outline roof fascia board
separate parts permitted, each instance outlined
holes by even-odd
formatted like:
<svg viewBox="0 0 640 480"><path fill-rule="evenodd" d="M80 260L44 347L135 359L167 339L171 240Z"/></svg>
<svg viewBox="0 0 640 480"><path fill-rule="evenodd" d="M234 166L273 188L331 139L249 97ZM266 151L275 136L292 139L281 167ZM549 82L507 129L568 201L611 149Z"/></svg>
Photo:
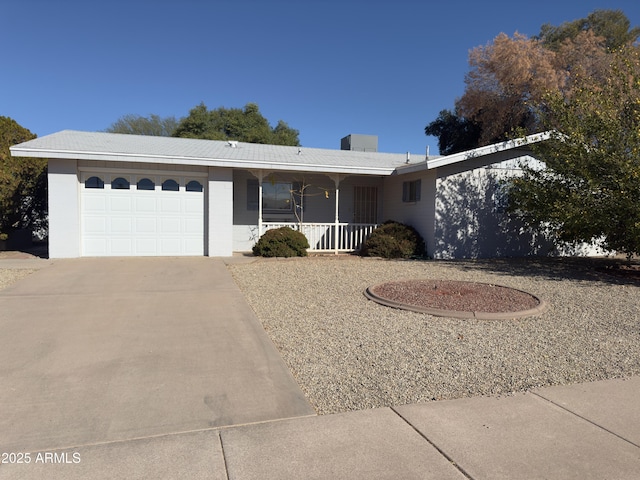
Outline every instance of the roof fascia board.
<svg viewBox="0 0 640 480"><path fill-rule="evenodd" d="M395 171L396 174L401 175L422 171L428 169L427 162L423 160L422 162L414 164L403 165L396 168Z"/></svg>
<svg viewBox="0 0 640 480"><path fill-rule="evenodd" d="M394 167L360 167L344 165L326 165L314 164L282 163L266 161L188 157L153 155L145 155L117 153L58 150L47 150L17 147L10 147L12 156L36 158L51 158L96 161L132 162L149 163L162 163L176 165L194 165L212 167L243 168L309 172L324 173L338 173L368 175L380 175L387 176L393 173Z"/></svg>
<svg viewBox="0 0 640 480"><path fill-rule="evenodd" d="M481 157L509 150L520 149L531 144L547 140L551 137L552 132L543 132L516 139L490 145L467 151L461 152L454 154L427 161L427 169L431 169L471 160ZM530 149L526 149L520 156L530 153Z"/></svg>

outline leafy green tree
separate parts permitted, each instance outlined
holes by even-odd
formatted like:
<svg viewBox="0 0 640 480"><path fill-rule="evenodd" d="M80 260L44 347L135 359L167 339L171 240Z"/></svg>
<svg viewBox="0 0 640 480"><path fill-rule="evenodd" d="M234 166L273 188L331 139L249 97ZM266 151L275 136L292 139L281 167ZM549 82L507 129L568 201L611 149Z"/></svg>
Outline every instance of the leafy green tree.
<svg viewBox="0 0 640 480"><path fill-rule="evenodd" d="M550 140L534 146L535 153L545 164L544 168L525 168L523 177L514 181L510 189L510 210L522 218L528 225L551 229L560 241L571 243L588 242L602 238L605 248L630 255L640 255L640 55L638 47L626 46L613 52L605 81L584 74L577 78L570 96L557 91L549 93L539 111L545 127L555 132Z"/></svg>
<svg viewBox="0 0 640 480"><path fill-rule="evenodd" d="M536 38L547 48L554 51L558 51L566 40L575 38L582 32L591 31L597 36L605 39L605 45L608 50L612 50L636 41L640 35L640 27L631 28L630 19L620 10L595 10L586 17L556 26L549 24L542 25L540 32Z"/></svg>
<svg viewBox="0 0 640 480"><path fill-rule="evenodd" d="M279 120L276 126L273 130L272 140L271 143L275 145L280 145L299 146L298 130L290 128L286 122Z"/></svg>
<svg viewBox="0 0 640 480"><path fill-rule="evenodd" d="M249 102L243 109L222 107L209 111L205 104L201 103L189 111L189 115L181 120L174 133L175 137L197 138L215 140L234 140L251 143L287 145L299 146L299 132L289 127L284 121L280 120L273 129L266 118L260 113L258 105Z"/></svg>
<svg viewBox="0 0 640 480"><path fill-rule="evenodd" d="M481 130L479 125L449 110L442 110L439 114L438 118L425 127L425 134L429 136L434 136L438 138L439 151L441 155L447 155L471 149L478 145Z"/></svg>
<svg viewBox="0 0 640 480"><path fill-rule="evenodd" d="M34 227L45 227L47 215L46 167L47 161L43 159L32 159L12 157L9 150L10 146L36 138L36 135L20 125L14 120L8 117L0 116L0 233L9 233L12 229Z"/></svg>
<svg viewBox="0 0 640 480"><path fill-rule="evenodd" d="M149 117L145 117L135 114L129 114L121 117L104 131L111 133L117 133L156 136L172 136L178 125L178 120L173 116L161 117L152 113Z"/></svg>

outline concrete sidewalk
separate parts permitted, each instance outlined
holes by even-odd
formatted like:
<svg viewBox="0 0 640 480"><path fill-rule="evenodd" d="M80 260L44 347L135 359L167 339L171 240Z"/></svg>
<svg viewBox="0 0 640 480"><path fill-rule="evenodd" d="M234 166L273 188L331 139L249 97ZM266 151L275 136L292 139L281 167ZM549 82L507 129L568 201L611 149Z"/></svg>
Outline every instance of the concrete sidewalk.
<svg viewBox="0 0 640 480"><path fill-rule="evenodd" d="M205 430L78 447L54 452L65 464L40 463L0 465L0 478L99 479L179 478L200 479L474 479L637 479L640 471L640 376L627 379L539 389L534 392L498 398L481 397L314 417L280 420L257 424Z"/></svg>

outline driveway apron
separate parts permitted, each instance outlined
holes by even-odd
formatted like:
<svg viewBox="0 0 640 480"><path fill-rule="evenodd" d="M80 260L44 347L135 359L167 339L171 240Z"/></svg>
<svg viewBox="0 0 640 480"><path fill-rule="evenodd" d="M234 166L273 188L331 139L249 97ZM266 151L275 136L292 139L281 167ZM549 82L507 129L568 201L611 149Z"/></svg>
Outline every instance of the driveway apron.
<svg viewBox="0 0 640 480"><path fill-rule="evenodd" d="M123 440L315 414L220 258L132 258L86 259L59 260L0 292L0 447L1 451L33 451Z"/></svg>

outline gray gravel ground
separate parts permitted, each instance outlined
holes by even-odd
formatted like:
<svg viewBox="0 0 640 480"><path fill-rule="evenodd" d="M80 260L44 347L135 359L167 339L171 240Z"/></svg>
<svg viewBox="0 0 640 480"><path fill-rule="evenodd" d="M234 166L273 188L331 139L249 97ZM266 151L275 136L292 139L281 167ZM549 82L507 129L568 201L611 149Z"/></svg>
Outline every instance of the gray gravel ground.
<svg viewBox="0 0 640 480"><path fill-rule="evenodd" d="M29 275L37 270L32 269L12 269L0 268L0 290L1 290L11 285L17 281Z"/></svg>
<svg viewBox="0 0 640 480"><path fill-rule="evenodd" d="M640 375L640 283L596 271L586 260L545 259L441 262L425 261L395 261L339 256L296 259L259 259L252 263L230 264L229 269L305 393L319 414L323 414L481 395L508 394L537 387ZM443 318L389 308L367 300L362 293L366 287L387 281L414 278L427 278L489 282L525 290L547 301L550 308L540 316L514 320L490 321Z"/></svg>

